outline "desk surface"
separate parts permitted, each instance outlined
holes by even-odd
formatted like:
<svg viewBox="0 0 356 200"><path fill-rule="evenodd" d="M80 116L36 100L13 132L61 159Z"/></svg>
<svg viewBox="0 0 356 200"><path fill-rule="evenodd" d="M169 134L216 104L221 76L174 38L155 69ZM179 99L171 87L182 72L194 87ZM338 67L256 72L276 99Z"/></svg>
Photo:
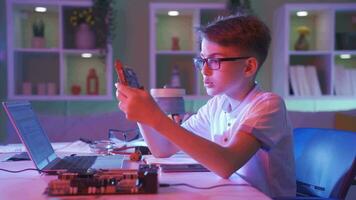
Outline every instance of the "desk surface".
<svg viewBox="0 0 356 200"><path fill-rule="evenodd" d="M200 187L205 187L224 184L244 184L237 186L232 186L220 187L212 189L195 189L184 186L175 186L159 188L159 194L129 195L115 195L93 196L81 196L81 199L112 199L120 197L126 199L153 199L157 200L186 199L215 199L219 200L222 199L226 200L231 199L271 199L250 185L246 185L247 183L237 175L233 175L228 179L223 179L212 173L208 172L193 172L189 173L159 173L159 182L168 184L185 183ZM0 171L0 199L51 199L47 196L43 193L49 181L56 178L55 176L48 176L42 175L35 171L28 171L14 174ZM19 170L27 168L34 168L32 161L12 161L8 162L0 162L0 168L14 170ZM52 199L78 199L78 197L66 197L60 198L56 197ZM0 150L0 154L4 155Z"/></svg>

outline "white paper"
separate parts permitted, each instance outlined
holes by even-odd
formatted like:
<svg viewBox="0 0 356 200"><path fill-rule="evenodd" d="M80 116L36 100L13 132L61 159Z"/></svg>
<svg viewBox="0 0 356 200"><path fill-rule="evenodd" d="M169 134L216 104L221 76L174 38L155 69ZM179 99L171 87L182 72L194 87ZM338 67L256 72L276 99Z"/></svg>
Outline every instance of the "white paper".
<svg viewBox="0 0 356 200"><path fill-rule="evenodd" d="M143 158L144 161L148 164L173 164L198 164L198 162L187 155L183 153L178 153L168 158L157 158L152 155L145 155Z"/></svg>
<svg viewBox="0 0 356 200"><path fill-rule="evenodd" d="M88 144L84 142L80 141L74 141L76 142L69 143L65 146L60 147L56 148L55 147L56 152L65 153L93 153L90 148Z"/></svg>

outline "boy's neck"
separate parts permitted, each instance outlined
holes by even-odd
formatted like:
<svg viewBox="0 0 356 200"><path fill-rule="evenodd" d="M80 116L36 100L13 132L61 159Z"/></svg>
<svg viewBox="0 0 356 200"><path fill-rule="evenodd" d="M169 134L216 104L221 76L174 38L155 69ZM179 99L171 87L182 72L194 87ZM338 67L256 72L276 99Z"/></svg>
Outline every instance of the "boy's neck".
<svg viewBox="0 0 356 200"><path fill-rule="evenodd" d="M231 98L232 98L238 101L241 101L245 99L245 98L249 93L255 86L256 85L255 81L250 81L252 82L248 82L247 85L240 87L238 91L237 90L235 94L226 94Z"/></svg>

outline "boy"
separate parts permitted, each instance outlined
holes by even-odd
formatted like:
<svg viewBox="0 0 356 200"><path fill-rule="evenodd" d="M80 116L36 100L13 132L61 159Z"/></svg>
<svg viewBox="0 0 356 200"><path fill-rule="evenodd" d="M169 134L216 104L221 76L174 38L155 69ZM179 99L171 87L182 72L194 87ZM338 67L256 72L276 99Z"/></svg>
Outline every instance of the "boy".
<svg viewBox="0 0 356 200"><path fill-rule="evenodd" d="M289 124L285 105L282 99L273 93L263 92L255 81L256 74L266 58L271 39L268 27L256 17L252 16L235 15L219 19L215 22L198 30L201 37L201 49L200 56L194 59L194 64L201 72L207 94L213 96L197 113L191 117L180 126L168 118L158 107L151 96L145 91L132 88L119 84L117 94L120 109L125 112L128 119L137 121L148 145L154 156L161 157L167 157L181 150L188 154L210 170L223 178L227 178L235 172L254 186L271 197L284 196L295 196L295 178L292 135L291 128Z"/></svg>

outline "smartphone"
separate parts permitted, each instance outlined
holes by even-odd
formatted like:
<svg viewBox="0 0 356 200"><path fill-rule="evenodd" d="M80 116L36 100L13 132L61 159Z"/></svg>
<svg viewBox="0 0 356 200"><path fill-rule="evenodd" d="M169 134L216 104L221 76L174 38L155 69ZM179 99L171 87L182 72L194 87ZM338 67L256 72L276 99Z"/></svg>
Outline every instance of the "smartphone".
<svg viewBox="0 0 356 200"><path fill-rule="evenodd" d="M124 85L125 85L137 88L142 88L139 83L137 77L135 73L132 69L123 66L123 64L119 61L121 60L116 59L115 63L115 67L118 77L118 82Z"/></svg>
<svg viewBox="0 0 356 200"><path fill-rule="evenodd" d="M128 85L127 79L126 78L124 72L123 64L120 62L121 61L117 59L115 62L115 67L118 77L118 82L124 85Z"/></svg>

